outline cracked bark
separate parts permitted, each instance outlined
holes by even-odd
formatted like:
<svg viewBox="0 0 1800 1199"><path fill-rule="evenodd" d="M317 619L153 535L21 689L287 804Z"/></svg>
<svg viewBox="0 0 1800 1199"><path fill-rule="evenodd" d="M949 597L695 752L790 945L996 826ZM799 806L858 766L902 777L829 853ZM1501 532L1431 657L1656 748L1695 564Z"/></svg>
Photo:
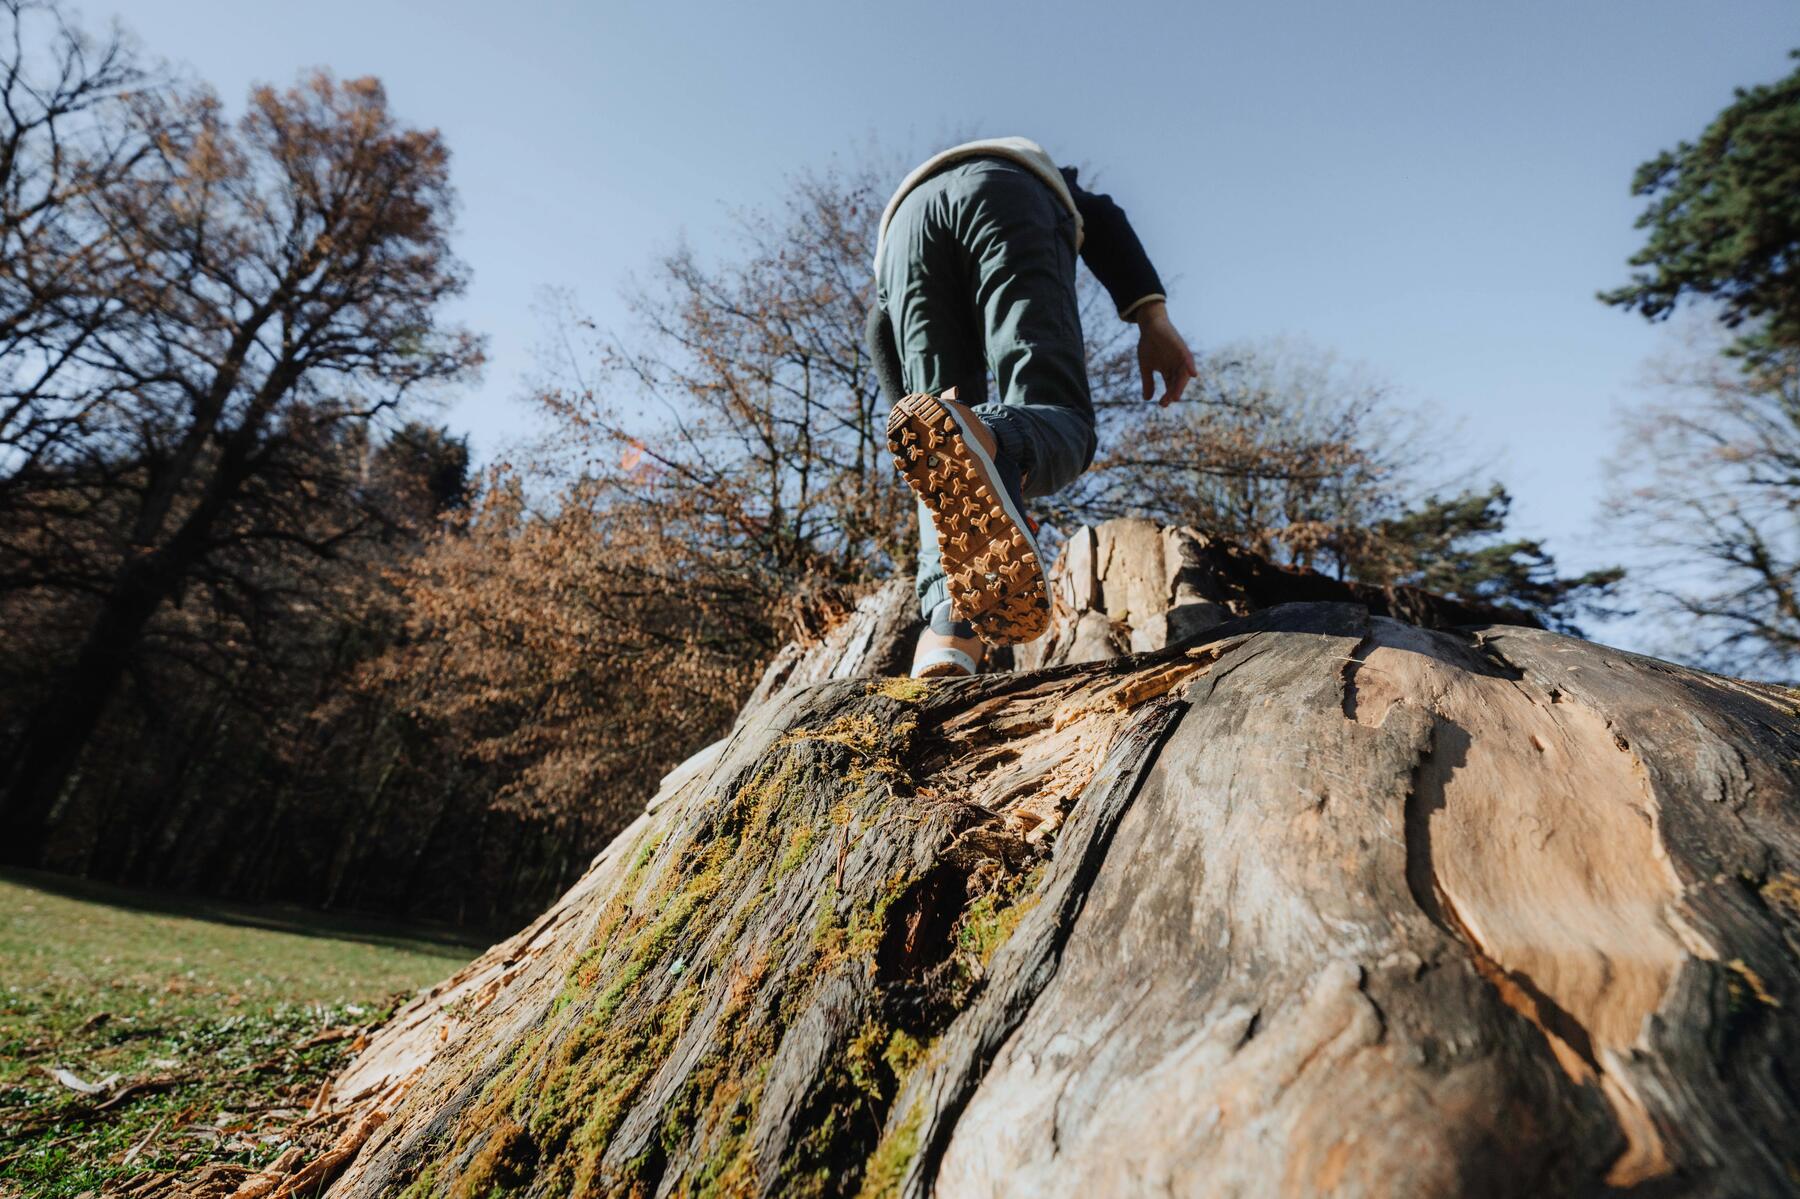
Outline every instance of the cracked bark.
<svg viewBox="0 0 1800 1199"><path fill-rule="evenodd" d="M1073 663L1079 627L1112 629L1102 660L930 685L858 678L894 661L910 620L902 587L872 598L847 626L785 656L731 737L674 771L644 815L546 917L398 1014L324 1101L354 1137L332 1195L520 1194L1289 1195L1796 1194L1800 976L1800 710L1793 696L1522 627L1420 628L1352 603L1288 603L1195 631L1197 596L1195 543L1134 526L1100 530L1063 580L1047 658Z"/></svg>

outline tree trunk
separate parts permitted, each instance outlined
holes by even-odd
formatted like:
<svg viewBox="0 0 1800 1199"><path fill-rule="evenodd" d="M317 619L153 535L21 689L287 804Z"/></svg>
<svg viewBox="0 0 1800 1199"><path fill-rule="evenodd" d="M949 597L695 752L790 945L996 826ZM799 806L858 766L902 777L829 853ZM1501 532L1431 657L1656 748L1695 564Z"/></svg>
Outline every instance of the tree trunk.
<svg viewBox="0 0 1800 1199"><path fill-rule="evenodd" d="M896 660L867 630L907 636L910 595L892 585L811 651L796 651L772 680L729 737L673 771L644 813L545 916L401 1011L336 1081L326 1104L345 1129L335 1150L298 1170L253 1177L239 1194L414 1195L1299 1195L1792 1194L1799 1190L1800 1058L1800 709L1787 691L1719 678L1534 629L1491 623L1436 629L1463 611L1406 595L1266 607L1225 586L1233 559L1191 534L1114 521L1065 552L1056 626L1021 671L950 683L858 677L864 664Z"/></svg>
<svg viewBox="0 0 1800 1199"><path fill-rule="evenodd" d="M42 847L51 815L122 677L149 620L164 599L167 590L147 571L127 568L104 601L75 661L41 710L29 722L8 775L0 819L0 856L14 863L33 863Z"/></svg>
<svg viewBox="0 0 1800 1199"><path fill-rule="evenodd" d="M272 409L297 382L297 367L288 356L277 363L250 401L238 425L224 437L218 460L203 480L190 479L201 448L216 429L217 410L236 382L244 350L273 309L279 295L240 328L201 413L137 515L131 542L71 669L59 680L53 696L31 720L0 794L0 860L35 863L58 799L70 785L81 756L127 670L150 621L207 555L213 530L238 497L253 468L258 439ZM200 482L198 499L173 531L164 532L175 494L184 483Z"/></svg>

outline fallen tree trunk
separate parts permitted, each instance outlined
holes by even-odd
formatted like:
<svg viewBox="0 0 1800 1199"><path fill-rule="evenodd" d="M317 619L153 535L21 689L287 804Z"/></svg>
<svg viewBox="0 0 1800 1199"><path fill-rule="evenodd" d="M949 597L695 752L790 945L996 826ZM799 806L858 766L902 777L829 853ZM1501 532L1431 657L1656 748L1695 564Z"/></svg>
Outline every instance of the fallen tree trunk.
<svg viewBox="0 0 1800 1199"><path fill-rule="evenodd" d="M864 677L910 633L909 595L891 586L821 641L778 662L732 735L674 772L644 814L545 917L400 1013L320 1101L346 1120L346 1136L304 1187L336 1174L332 1195L664 1195L1593 1194L1794 1194L1800 980L1800 710L1793 696L1522 627L1419 628L1369 608L1448 625L1457 612L1417 600L1290 604L1226 620L1244 594L1201 595L1191 539L1110 525L1066 555L1057 628L1020 671L947 684ZM297 1192L303 1177L280 1171L244 1184L262 1196Z"/></svg>

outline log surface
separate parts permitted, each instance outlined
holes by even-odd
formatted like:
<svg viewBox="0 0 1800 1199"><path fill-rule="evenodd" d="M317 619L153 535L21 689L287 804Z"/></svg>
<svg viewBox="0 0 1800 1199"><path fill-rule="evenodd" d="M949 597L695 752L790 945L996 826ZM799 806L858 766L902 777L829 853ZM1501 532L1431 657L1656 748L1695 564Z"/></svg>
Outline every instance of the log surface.
<svg viewBox="0 0 1800 1199"><path fill-rule="evenodd" d="M1230 604L1196 597L1179 538L1108 527L1091 573L1059 582L1059 626L1025 670L947 683L860 676L893 668L913 624L903 588L877 593L840 629L780 661L732 734L674 771L643 815L546 916L401 1012L338 1080L324 1106L344 1115L332 1195L1366 1195L1772 1195L1800 1193L1800 805L1800 706L1788 691L1728 680L1525 627L1424 628L1352 603L1290 603L1228 620ZM261 1178L256 1195L291 1194L292 1176Z"/></svg>

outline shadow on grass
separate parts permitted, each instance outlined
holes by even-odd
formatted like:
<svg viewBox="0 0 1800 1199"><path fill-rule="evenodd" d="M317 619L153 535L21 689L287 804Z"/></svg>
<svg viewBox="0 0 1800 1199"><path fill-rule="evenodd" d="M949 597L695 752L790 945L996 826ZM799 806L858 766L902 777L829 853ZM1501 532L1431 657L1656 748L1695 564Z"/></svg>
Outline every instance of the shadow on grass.
<svg viewBox="0 0 1800 1199"><path fill-rule="evenodd" d="M298 935L360 942L381 947L413 951L462 961L516 930L511 928L479 929L414 921L397 921L359 914L322 912L293 905L258 905L130 888L36 870L0 866L0 880L58 897L87 901L138 912L179 917L218 924Z"/></svg>

